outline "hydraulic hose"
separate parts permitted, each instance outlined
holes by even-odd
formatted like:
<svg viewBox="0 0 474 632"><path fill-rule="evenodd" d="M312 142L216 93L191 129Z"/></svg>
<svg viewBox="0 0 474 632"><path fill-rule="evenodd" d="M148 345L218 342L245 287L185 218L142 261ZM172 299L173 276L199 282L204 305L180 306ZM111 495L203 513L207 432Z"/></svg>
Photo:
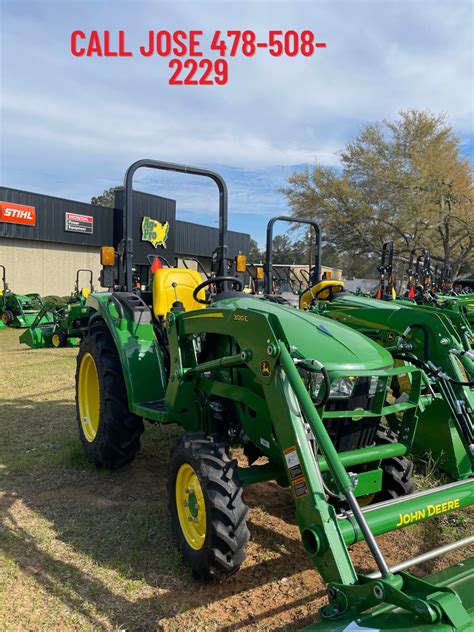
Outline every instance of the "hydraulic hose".
<svg viewBox="0 0 474 632"><path fill-rule="evenodd" d="M331 387L330 378L328 372L325 366L320 362L314 359L303 359L305 360L294 359L295 365L299 366L303 369L308 371L322 374L324 381L324 390L323 395L320 401L314 403L316 408L324 407L329 399L330 393L330 385Z"/></svg>
<svg viewBox="0 0 474 632"><path fill-rule="evenodd" d="M424 337L423 342L423 354L425 359L429 359L429 349L428 345L429 339L429 330L424 324L420 323L412 323L402 335L402 338L406 338L410 332L414 329L420 329L423 333Z"/></svg>
<svg viewBox="0 0 474 632"><path fill-rule="evenodd" d="M406 361L411 363L418 368L420 368L430 375L437 378L442 379L451 383L461 386L474 387L474 381L460 381L455 379L438 369L433 365L431 366L427 363L423 361L408 355L400 353L393 352L392 356L397 359Z"/></svg>

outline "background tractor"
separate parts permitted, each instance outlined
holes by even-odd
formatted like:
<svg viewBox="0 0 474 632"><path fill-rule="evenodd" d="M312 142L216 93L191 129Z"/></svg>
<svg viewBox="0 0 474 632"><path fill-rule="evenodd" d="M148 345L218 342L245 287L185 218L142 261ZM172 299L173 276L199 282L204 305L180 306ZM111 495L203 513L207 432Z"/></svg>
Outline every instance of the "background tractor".
<svg viewBox="0 0 474 632"><path fill-rule="evenodd" d="M86 305L86 300L90 293L94 291L92 270L86 269L77 269L74 290L69 297L45 303L29 327L20 336L20 342L34 348L55 348L69 346L73 347L78 346L83 333L88 325L89 309ZM80 286L80 277L87 273L88 282L86 286Z"/></svg>
<svg viewBox="0 0 474 632"><path fill-rule="evenodd" d="M380 344L390 352L396 365L413 364L423 370L422 401L419 407L417 431L412 444L418 453L429 453L454 480L472 477L474 456L473 412L474 408L474 353L472 348L473 338L469 324L460 313L417 304L409 300L394 300L394 280L392 275L393 249L390 242L385 242L379 271L380 275L379 300L346 292L342 281L322 279L320 258L321 236L319 228L314 221L282 216L269 221L267 233L266 291L272 290L270 284L272 261L273 225L278 221L295 222L308 225L314 229L316 240L314 261L310 263L311 285L299 296L300 308L316 312L353 328ZM403 401L409 380L406 376L397 376L392 383L392 396L397 401ZM397 432L396 421L392 429ZM427 261L425 252L423 262Z"/></svg>
<svg viewBox="0 0 474 632"><path fill-rule="evenodd" d="M228 273L227 246L227 190L224 180L215 172L195 167L145 159L128 167L124 183L124 231L117 255L111 248L103 250L102 285L114 290L90 295L87 300L91 318L77 357L76 388L77 421L81 440L88 457L98 466L116 468L132 461L139 449L145 420L156 424L175 423L185 430L171 452L168 480L169 512L178 547L197 578L219 581L237 571L244 559L248 539L247 510L243 495L245 485L273 479L290 488L304 548L328 585L329 602L320 613L332 630L347 628L348 621L374 617L381 604L387 613L401 607L410 627L439 625L439 629L468 629L472 624L470 599L461 588L472 575L472 562L449 572L456 590L390 569L374 536L406 526L405 516L415 514L415 522L428 519L432 503L445 513L472 503L473 485L469 480L414 494L408 457L416 431L423 374L415 365L396 367L389 352L362 334L338 322L242 292L242 280ZM145 167L212 178L219 190L219 241L214 275L203 280L197 271L184 268L162 267L154 271L150 289L135 288L133 276L132 183L136 170ZM364 538L380 574L373 577L357 574L347 546ZM402 375L408 378L406 394L402 402L389 402L391 382ZM230 448L241 445L248 465L236 463ZM399 620L397 613L388 616L392 625ZM408 464L402 476L397 464Z"/></svg>
<svg viewBox="0 0 474 632"><path fill-rule="evenodd" d="M36 293L32 293L24 295L17 294L9 289L6 279L6 271L5 266L0 265L0 269L2 273L2 289L0 293L0 319L4 326L15 328L27 328L35 319L40 310L44 307L44 302L40 295Z"/></svg>

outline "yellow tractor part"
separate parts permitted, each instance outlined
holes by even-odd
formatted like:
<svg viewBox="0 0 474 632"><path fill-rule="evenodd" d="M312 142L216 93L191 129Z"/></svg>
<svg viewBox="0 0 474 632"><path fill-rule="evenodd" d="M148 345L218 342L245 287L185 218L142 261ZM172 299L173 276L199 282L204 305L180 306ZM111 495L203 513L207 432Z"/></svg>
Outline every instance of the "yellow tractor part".
<svg viewBox="0 0 474 632"><path fill-rule="evenodd" d="M344 290L344 285L343 281L333 280L323 280L307 290L300 296L300 309L308 310L315 299L320 300L329 300L331 296Z"/></svg>
<svg viewBox="0 0 474 632"><path fill-rule="evenodd" d="M177 299L182 302L186 311L201 309L205 307L194 299L193 294L194 289L202 282L202 278L198 271L182 268L161 268L156 271L153 276L153 310L156 318L165 317L171 311L173 304ZM199 299L205 299L205 292L202 289L198 294Z"/></svg>
<svg viewBox="0 0 474 632"><path fill-rule="evenodd" d="M181 529L188 545L195 550L200 550L204 544L206 536L206 512L204 496L200 482L196 473L192 466L185 462L178 471L175 487L177 512Z"/></svg>
<svg viewBox="0 0 474 632"><path fill-rule="evenodd" d="M81 425L83 433L87 441L91 443L95 440L98 431L100 416L100 387L98 373L96 365L93 356L88 352L83 355L79 371L78 388L78 400Z"/></svg>

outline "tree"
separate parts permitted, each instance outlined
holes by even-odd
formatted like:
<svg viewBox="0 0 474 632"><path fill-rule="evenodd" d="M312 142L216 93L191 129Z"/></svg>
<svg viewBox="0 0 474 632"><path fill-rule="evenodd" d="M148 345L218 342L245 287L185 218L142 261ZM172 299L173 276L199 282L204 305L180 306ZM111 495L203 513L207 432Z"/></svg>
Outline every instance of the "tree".
<svg viewBox="0 0 474 632"><path fill-rule="evenodd" d="M112 187L103 191L102 195L91 197L91 205L97 205L112 208L114 208L115 204L115 192L120 190L124 190L122 186L118 186Z"/></svg>
<svg viewBox="0 0 474 632"><path fill-rule="evenodd" d="M273 264L295 264L295 255L293 243L288 235L284 234L285 235L278 235L273 238Z"/></svg>
<svg viewBox="0 0 474 632"><path fill-rule="evenodd" d="M294 216L315 218L322 226L327 243L331 244L343 261L345 274L358 274L369 266L375 272L384 240L393 239L397 256L407 262L411 249L427 248L431 253L432 259L452 266L454 277L470 272L473 268L472 255L474 248L474 216L472 206L472 171L468 162L460 154L460 141L442 116L423 111L411 110L401 113L397 120L365 125L359 135L341 151L341 169L329 168L317 164L311 169L293 173L288 179L289 187L280 190L287 198Z"/></svg>
<svg viewBox="0 0 474 632"><path fill-rule="evenodd" d="M258 244L255 240L251 238L249 242L249 246L248 257L249 262L254 264L262 262L263 257L263 253L259 250Z"/></svg>

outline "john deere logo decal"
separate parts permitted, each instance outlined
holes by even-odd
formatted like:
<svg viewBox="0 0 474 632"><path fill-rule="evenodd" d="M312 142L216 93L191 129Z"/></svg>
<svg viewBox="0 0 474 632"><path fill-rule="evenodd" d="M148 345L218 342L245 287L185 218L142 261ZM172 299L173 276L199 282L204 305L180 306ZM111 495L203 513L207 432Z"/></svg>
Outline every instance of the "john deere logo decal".
<svg viewBox="0 0 474 632"><path fill-rule="evenodd" d="M260 362L260 370L262 377L269 377L271 374L271 366L269 362L270 361L265 360Z"/></svg>
<svg viewBox="0 0 474 632"><path fill-rule="evenodd" d="M142 224L142 240L150 242L155 248L162 245L165 249L169 230L169 224L167 221L162 223L149 217L143 217Z"/></svg>

